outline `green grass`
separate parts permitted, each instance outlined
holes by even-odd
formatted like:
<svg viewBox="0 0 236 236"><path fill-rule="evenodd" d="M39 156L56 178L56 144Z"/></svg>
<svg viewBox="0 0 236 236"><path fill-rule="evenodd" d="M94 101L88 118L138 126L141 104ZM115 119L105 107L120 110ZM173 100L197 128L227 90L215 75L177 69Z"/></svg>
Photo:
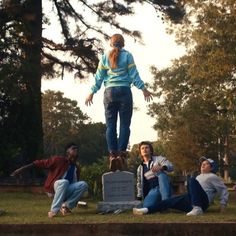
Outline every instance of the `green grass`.
<svg viewBox="0 0 236 236"><path fill-rule="evenodd" d="M97 202L88 199L88 208L77 208L73 210L73 214L65 217L61 216L60 214L56 217L52 219L48 219L47 214L51 203L49 198L45 195L41 194L24 193L0 192L0 209L4 209L7 214L0 216L0 224L44 224L53 223L51 224L70 223L120 223L148 223L153 222L157 223L160 222L164 223L171 222L209 222L236 222L236 191L232 191L230 194L230 199L228 207L225 213L219 213L218 209L219 207L217 203L209 208L208 210L204 215L196 217L188 217L183 213L178 212L166 213L159 213L142 216L134 216L131 210L122 213L118 215L106 214L108 215L102 215L96 214L96 206Z"/></svg>

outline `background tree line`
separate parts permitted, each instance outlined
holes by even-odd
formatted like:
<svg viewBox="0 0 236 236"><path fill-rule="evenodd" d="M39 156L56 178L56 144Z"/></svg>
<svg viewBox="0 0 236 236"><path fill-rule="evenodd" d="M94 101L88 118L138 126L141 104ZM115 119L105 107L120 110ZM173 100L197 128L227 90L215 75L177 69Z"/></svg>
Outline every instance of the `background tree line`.
<svg viewBox="0 0 236 236"><path fill-rule="evenodd" d="M194 170L197 166L199 156L205 155L215 159L222 167L226 169L235 165L236 159L235 146L236 148L236 98L236 35L234 30L236 21L236 1L228 0L204 1L191 1L185 1L186 14L181 26L170 26L168 31L176 33L176 39L179 44L183 44L186 48L186 54L182 57L174 61L172 66L162 70L152 67L152 72L154 79L151 86L161 102L150 105L149 110L149 114L156 119L155 127L163 144L166 155L174 162L176 167L182 172ZM230 173L236 178L235 171Z"/></svg>
<svg viewBox="0 0 236 236"><path fill-rule="evenodd" d="M64 145L71 141L78 143L79 147L79 159L81 164L86 165L91 164L106 155L107 155L107 149L105 137L105 132L106 128L104 123L92 123L90 118L80 110L78 106L76 101L70 99L63 96L63 93L48 90L43 94L42 99L43 122L44 140L44 158L48 158L53 155L57 154L64 155Z"/></svg>

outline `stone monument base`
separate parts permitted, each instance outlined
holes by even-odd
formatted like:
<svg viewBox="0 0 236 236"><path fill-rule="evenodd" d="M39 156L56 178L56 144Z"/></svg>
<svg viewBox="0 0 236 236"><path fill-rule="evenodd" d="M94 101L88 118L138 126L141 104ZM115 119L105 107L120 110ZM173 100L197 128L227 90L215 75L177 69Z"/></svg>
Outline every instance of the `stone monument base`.
<svg viewBox="0 0 236 236"><path fill-rule="evenodd" d="M100 212L108 213L110 212L114 212L118 210L124 211L122 210L128 210L137 207L141 207L142 205L141 201L136 200L134 201L121 201L109 202L107 201L99 202L97 206L97 211Z"/></svg>

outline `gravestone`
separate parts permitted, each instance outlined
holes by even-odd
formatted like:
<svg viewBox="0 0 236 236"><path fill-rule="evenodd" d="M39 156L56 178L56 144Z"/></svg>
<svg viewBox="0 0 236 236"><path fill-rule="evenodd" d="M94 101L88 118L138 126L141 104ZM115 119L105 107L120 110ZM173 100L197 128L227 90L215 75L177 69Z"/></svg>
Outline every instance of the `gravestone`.
<svg viewBox="0 0 236 236"><path fill-rule="evenodd" d="M103 174L102 178L103 192L103 202L99 202L97 208L98 212L103 212L107 213L112 212L119 210L124 211L122 210L132 209L133 207L137 207L141 206L141 202L135 200L135 183L134 174L130 172L124 171L117 171L115 172L110 172Z"/></svg>
<svg viewBox="0 0 236 236"><path fill-rule="evenodd" d="M118 171L120 172L112 172L106 173L102 176L103 192L103 200L106 201L110 202L119 201L133 201L135 200L134 187L135 186L133 173L127 172L126 171L122 172Z"/></svg>

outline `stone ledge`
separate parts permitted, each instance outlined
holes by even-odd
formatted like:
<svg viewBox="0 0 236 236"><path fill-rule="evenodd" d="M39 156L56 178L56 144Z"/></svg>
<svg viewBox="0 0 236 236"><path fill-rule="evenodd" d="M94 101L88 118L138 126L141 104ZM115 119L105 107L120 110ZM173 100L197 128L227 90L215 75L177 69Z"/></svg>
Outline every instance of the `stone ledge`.
<svg viewBox="0 0 236 236"><path fill-rule="evenodd" d="M87 236L91 235L96 236L109 236L113 235L118 236L126 236L124 235L136 236L143 235L147 236L151 235L160 236L207 236L211 235L218 236L231 236L235 235L236 231L236 226L235 222L230 223L101 223L87 224L83 223L73 224L4 224L0 225L0 236L17 236L21 235L28 236L64 236L65 234L68 236Z"/></svg>
<svg viewBox="0 0 236 236"><path fill-rule="evenodd" d="M45 191L43 186L41 185L0 185L0 193L3 192L27 192L34 193L45 194Z"/></svg>
<svg viewBox="0 0 236 236"><path fill-rule="evenodd" d="M104 202L99 202L97 206L97 211L100 212L113 212L117 210L126 210L131 209L135 207L141 207L142 204L141 201L137 201L137 200L135 201L126 201L114 202L110 202L102 201Z"/></svg>

